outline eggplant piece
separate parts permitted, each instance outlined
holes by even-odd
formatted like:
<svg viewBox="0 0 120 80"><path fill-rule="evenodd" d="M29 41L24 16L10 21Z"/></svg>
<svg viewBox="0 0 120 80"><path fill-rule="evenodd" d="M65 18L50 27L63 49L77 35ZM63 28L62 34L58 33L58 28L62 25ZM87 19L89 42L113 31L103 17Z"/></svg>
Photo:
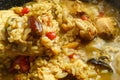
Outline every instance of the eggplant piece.
<svg viewBox="0 0 120 80"><path fill-rule="evenodd" d="M26 3L31 1L33 0L0 0L0 10L5 10L15 6L21 6Z"/></svg>
<svg viewBox="0 0 120 80"><path fill-rule="evenodd" d="M110 65L106 63L102 60L97 60L94 58L92 58L88 60L87 63L90 64L91 64L98 67L102 69L106 69L110 72L114 72L113 71Z"/></svg>
<svg viewBox="0 0 120 80"><path fill-rule="evenodd" d="M78 80L76 77L71 74L69 74L64 78L58 80Z"/></svg>
<svg viewBox="0 0 120 80"><path fill-rule="evenodd" d="M34 38L39 38L41 35L43 30L42 25L38 19L34 16L30 16L28 19L28 25L31 29L32 31L31 35L32 34Z"/></svg>

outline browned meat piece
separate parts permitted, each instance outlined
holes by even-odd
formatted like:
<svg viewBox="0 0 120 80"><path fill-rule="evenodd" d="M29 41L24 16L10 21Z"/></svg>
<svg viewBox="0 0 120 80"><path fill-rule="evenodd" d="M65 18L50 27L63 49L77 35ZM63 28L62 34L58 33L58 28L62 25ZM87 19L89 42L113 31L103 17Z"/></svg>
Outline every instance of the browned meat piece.
<svg viewBox="0 0 120 80"><path fill-rule="evenodd" d="M98 33L98 35L104 39L111 39L115 37L116 31L116 23L114 19L115 18L108 17L104 17L102 18L98 18L96 22L96 26Z"/></svg>
<svg viewBox="0 0 120 80"><path fill-rule="evenodd" d="M76 24L77 26L80 30L80 37L85 40L92 40L96 35L97 31L94 25L90 22L86 20L76 19Z"/></svg>

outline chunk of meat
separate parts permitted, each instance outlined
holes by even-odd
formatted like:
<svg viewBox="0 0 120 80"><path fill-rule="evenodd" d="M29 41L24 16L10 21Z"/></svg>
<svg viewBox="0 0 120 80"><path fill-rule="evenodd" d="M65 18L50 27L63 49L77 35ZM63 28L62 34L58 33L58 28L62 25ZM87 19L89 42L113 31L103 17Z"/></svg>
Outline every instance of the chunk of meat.
<svg viewBox="0 0 120 80"><path fill-rule="evenodd" d="M110 39L115 37L116 31L116 26L115 28L116 24L116 23L114 19L115 18L107 17L101 17L103 18L98 18L96 22L96 26L98 33L98 35L104 39Z"/></svg>
<svg viewBox="0 0 120 80"><path fill-rule="evenodd" d="M80 19L76 19L75 23L76 21L76 25L80 30L80 37L85 40L92 40L96 35L97 31L93 24L90 22L86 20L84 20L84 21Z"/></svg>
<svg viewBox="0 0 120 80"><path fill-rule="evenodd" d="M11 65L10 69L10 73L11 72L17 71L16 70L24 73L29 71L30 67L30 63L27 56L18 56L15 60Z"/></svg>

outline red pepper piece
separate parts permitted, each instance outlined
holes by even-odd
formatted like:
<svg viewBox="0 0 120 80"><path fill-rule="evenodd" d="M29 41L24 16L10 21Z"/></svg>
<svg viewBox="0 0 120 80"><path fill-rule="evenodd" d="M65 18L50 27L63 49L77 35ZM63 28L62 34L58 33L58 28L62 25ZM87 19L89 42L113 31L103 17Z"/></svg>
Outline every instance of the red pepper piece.
<svg viewBox="0 0 120 80"><path fill-rule="evenodd" d="M101 11L99 14L99 17L103 17L104 15L103 11L102 13Z"/></svg>
<svg viewBox="0 0 120 80"><path fill-rule="evenodd" d="M25 7L24 7L21 12L22 14L23 15L29 13L29 8Z"/></svg>
<svg viewBox="0 0 120 80"><path fill-rule="evenodd" d="M49 32L45 34L47 35L46 36L51 40L54 40L52 39L56 38L56 33L54 32Z"/></svg>
<svg viewBox="0 0 120 80"><path fill-rule="evenodd" d="M73 59L75 55L74 53L68 56L70 59Z"/></svg>
<svg viewBox="0 0 120 80"><path fill-rule="evenodd" d="M73 53L74 54L71 54L68 56L70 59L77 58L77 59L81 57L77 54Z"/></svg>
<svg viewBox="0 0 120 80"><path fill-rule="evenodd" d="M81 18L83 20L88 20L88 17L86 15L82 15Z"/></svg>

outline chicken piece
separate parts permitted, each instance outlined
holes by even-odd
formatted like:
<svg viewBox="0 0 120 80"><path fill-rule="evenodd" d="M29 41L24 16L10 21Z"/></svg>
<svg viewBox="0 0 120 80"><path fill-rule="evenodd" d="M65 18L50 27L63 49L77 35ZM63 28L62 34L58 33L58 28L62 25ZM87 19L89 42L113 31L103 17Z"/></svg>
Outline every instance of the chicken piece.
<svg viewBox="0 0 120 80"><path fill-rule="evenodd" d="M11 16L16 16L16 14L11 10L1 10L0 13L0 40L5 40L6 39L5 30L6 32L5 27L5 26L7 19Z"/></svg>
<svg viewBox="0 0 120 80"><path fill-rule="evenodd" d="M6 54L1 54L4 53L4 52L6 48L6 40L7 42L6 38L7 40L6 29L6 23L8 18L12 16L16 16L18 15L13 12L15 11L9 10L1 10L0 13L0 57L2 57L2 58L6 56Z"/></svg>
<svg viewBox="0 0 120 80"><path fill-rule="evenodd" d="M84 20L84 21L80 19L76 19L75 24L76 22L76 26L80 29L80 37L84 40L91 40L96 36L97 30L96 29L92 23L86 20Z"/></svg>
<svg viewBox="0 0 120 80"><path fill-rule="evenodd" d="M116 23L114 19L115 18L107 17L101 17L103 18L98 18L96 22L96 28L98 32L98 35L104 39L110 39L115 37L116 31Z"/></svg>

